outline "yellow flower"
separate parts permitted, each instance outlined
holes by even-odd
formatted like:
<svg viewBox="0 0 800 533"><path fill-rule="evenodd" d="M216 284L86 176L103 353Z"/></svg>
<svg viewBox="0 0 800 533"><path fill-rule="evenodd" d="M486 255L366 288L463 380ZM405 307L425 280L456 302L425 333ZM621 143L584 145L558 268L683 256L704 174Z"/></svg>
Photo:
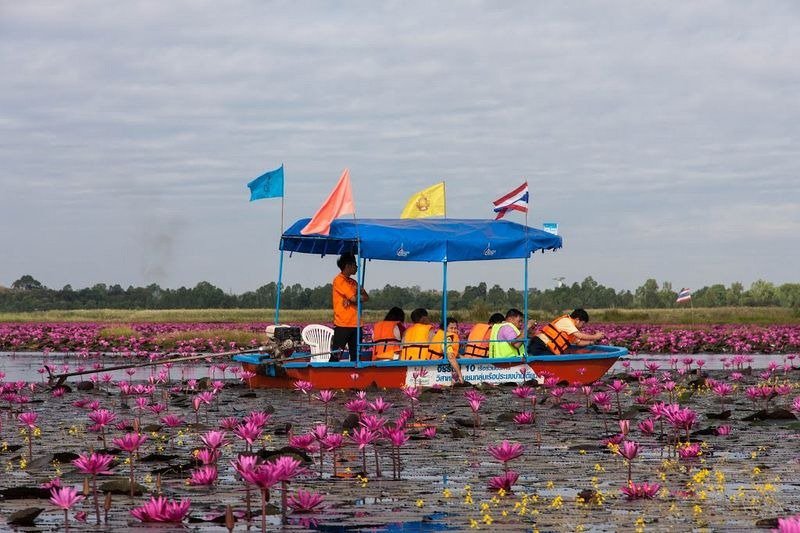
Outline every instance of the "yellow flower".
<svg viewBox="0 0 800 533"><path fill-rule="evenodd" d="M493 521L492 517L488 514L484 514L483 517L483 522L488 525L491 525Z"/></svg>
<svg viewBox="0 0 800 533"><path fill-rule="evenodd" d="M761 473L761 469L760 468L756 466L757 467L753 467L752 471L752 475L753 477L757 476Z"/></svg>
<svg viewBox="0 0 800 533"><path fill-rule="evenodd" d="M470 528L473 529L479 529L479 522L476 520L472 518L470 518Z"/></svg>
<svg viewBox="0 0 800 533"><path fill-rule="evenodd" d="M559 509L561 508L563 504L563 500L562 496L558 495L551 501L550 507L555 509Z"/></svg>
<svg viewBox="0 0 800 533"><path fill-rule="evenodd" d="M20 458L19 462L19 466L20 470L24 470L27 466L27 460L24 458Z"/></svg>
<svg viewBox="0 0 800 533"><path fill-rule="evenodd" d="M452 497L452 495L451 491L447 488L445 488L442 493L444 497L444 498L448 498L448 499Z"/></svg>
<svg viewBox="0 0 800 533"><path fill-rule="evenodd" d="M695 516L701 515L703 512L702 507L701 509L700 505L695 504L693 507L693 512Z"/></svg>
<svg viewBox="0 0 800 533"><path fill-rule="evenodd" d="M546 484L546 488L549 489L553 489L555 485L553 481L548 481Z"/></svg>
<svg viewBox="0 0 800 533"><path fill-rule="evenodd" d="M420 508L424 506L424 501L421 499L417 499L416 502L416 506Z"/></svg>
<svg viewBox="0 0 800 533"><path fill-rule="evenodd" d="M599 463L596 463L594 466L594 470L597 472L605 472L605 470L603 466Z"/></svg>
<svg viewBox="0 0 800 533"><path fill-rule="evenodd" d="M580 449L578 453L581 455L585 455L586 454L586 450L582 449ZM578 526L581 527L583 526Z"/></svg>

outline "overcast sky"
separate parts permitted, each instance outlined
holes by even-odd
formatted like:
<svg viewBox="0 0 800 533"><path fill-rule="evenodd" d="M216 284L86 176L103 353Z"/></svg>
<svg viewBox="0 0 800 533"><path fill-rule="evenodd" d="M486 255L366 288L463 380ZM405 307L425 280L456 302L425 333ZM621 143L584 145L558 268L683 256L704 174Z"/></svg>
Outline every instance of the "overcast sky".
<svg viewBox="0 0 800 533"><path fill-rule="evenodd" d="M286 174L286 224L315 212L345 167L349 167L359 217L398 217L410 193L445 179L449 217L490 218L491 201L528 179L531 190L530 226L558 221L565 248L555 253L537 254L530 267L531 285L547 289L558 275L577 283L588 276L616 289L633 289L649 278L695 288L712 283L797 282L800 257L800 4L793 2L476 2L58 1L0 1L0 286L29 273L51 288L95 284L193 286L203 279L232 292L251 290L277 278L280 200L248 201L247 181L284 162ZM479 282L522 287L522 266L516 262L451 265L450 288ZM440 287L440 267L372 263L368 266L367 287L391 283ZM336 272L333 258L288 258L285 281L312 285L328 282Z"/></svg>

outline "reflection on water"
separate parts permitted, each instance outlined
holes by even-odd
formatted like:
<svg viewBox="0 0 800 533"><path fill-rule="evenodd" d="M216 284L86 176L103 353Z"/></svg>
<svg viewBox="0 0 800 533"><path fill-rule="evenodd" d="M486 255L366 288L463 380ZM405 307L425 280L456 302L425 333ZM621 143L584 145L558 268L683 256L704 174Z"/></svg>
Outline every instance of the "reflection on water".
<svg viewBox="0 0 800 533"><path fill-rule="evenodd" d="M84 357L73 354L59 354L36 352L0 352L0 371L5 373L5 382L22 381L47 381L48 375L43 369L43 365L47 364L54 375L82 370L99 370L97 377L110 373L113 381L123 380L145 381L151 376L155 376L163 366L155 366L132 369L133 374L129 375L125 370L105 371L103 367L109 367L148 362L143 358L131 358L118 355L104 355L89 357ZM204 362L194 362L185 364L175 365L170 371L170 379L198 379L208 376L210 366ZM69 378L70 383L89 380L92 374L83 375Z"/></svg>
<svg viewBox="0 0 800 533"><path fill-rule="evenodd" d="M385 532L389 533L400 532L421 532L444 531L451 531L459 528L452 527L445 523L448 514L439 512L427 515L420 521L412 521L391 523L372 526L366 525L353 526L345 525L337 525L319 524L314 528L320 531L333 533L358 531L363 532Z"/></svg>
<svg viewBox="0 0 800 533"><path fill-rule="evenodd" d="M47 381L47 374L41 371L43 364L48 364L53 370L53 374L77 371L79 366L86 370L91 370L101 366L116 366L147 362L142 358L130 358L114 354L102 354L98 356L85 357L74 354L31 352L0 352L0 370L6 374L5 381ZM611 369L611 373L624 372L626 361L629 369L645 369L646 362L657 362L662 370L668 370L672 367L671 358L678 358L678 367L683 366L682 359L689 357L695 360L701 359L705 362L704 370L720 370L734 357L730 354L650 354L638 353L616 363ZM176 365L171 372L171 379L197 379L208 376L209 363L193 363ZM785 354L750 354L746 356L753 361L744 364L755 369L765 369L772 361L781 365L785 362ZM159 367L137 368L131 379L142 381L157 373ZM123 370L111 372L113 380L129 379L129 375ZM81 377L73 377L70 381L80 381ZM87 380L91 375L85 375L82 379Z"/></svg>

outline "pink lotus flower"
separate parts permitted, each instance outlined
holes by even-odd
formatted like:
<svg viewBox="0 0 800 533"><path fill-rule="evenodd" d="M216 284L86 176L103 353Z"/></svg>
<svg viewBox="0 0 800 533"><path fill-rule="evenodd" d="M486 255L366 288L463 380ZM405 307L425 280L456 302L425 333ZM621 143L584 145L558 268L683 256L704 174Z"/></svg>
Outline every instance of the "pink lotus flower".
<svg viewBox="0 0 800 533"><path fill-rule="evenodd" d="M519 425L525 425L532 424L535 420L533 413L528 411L524 411L514 416L514 422Z"/></svg>
<svg viewBox="0 0 800 533"><path fill-rule="evenodd" d="M733 387L731 384L723 382L717 382L713 385L712 389L715 394L723 398L729 395L733 392Z"/></svg>
<svg viewBox="0 0 800 533"><path fill-rule="evenodd" d="M651 499L656 496L656 495L660 489L660 485L656 483L651 485L645 482L638 484L630 482L628 484L620 489L626 496L628 500L645 499Z"/></svg>
<svg viewBox="0 0 800 533"><path fill-rule="evenodd" d="M592 395L592 402L600 407L605 409L610 408L611 404L611 398L609 394L605 392L599 392Z"/></svg>
<svg viewBox="0 0 800 533"><path fill-rule="evenodd" d="M429 439L431 439L435 438L437 431L437 430L436 426L427 426L422 432L423 436L424 436Z"/></svg>
<svg viewBox="0 0 800 533"><path fill-rule="evenodd" d="M417 387L407 387L403 389L403 393L412 401L419 401L420 394L421 390Z"/></svg>
<svg viewBox="0 0 800 533"><path fill-rule="evenodd" d="M639 430L646 435L650 435L654 433L654 419L648 418L638 423Z"/></svg>
<svg viewBox="0 0 800 533"><path fill-rule="evenodd" d="M80 495L78 490L71 487L54 487L50 489L51 496L49 501L56 506L66 511L72 508L77 503L83 500L84 496Z"/></svg>
<svg viewBox="0 0 800 533"><path fill-rule="evenodd" d="M619 423L620 431L622 435L626 435L629 433L630 429L630 420L626 419L621 419L623 420L619 420Z"/></svg>
<svg viewBox="0 0 800 533"><path fill-rule="evenodd" d="M220 419L218 424L221 430L231 431L237 427L241 423L237 417L225 417Z"/></svg>
<svg viewBox="0 0 800 533"><path fill-rule="evenodd" d="M313 384L310 382L302 380L298 380L294 382L293 386L295 390L304 394L308 394L313 388Z"/></svg>
<svg viewBox="0 0 800 533"><path fill-rule="evenodd" d="M175 501L170 501L161 496L152 498L142 506L131 510L131 514L136 518L142 522L181 523L190 510L190 500L186 499L179 502Z"/></svg>
<svg viewBox="0 0 800 533"><path fill-rule="evenodd" d="M793 400L792 407L791 409L796 413L800 414L800 395Z"/></svg>
<svg viewBox="0 0 800 533"><path fill-rule="evenodd" d="M366 427L362 427L354 430L350 438L353 443L358 445L359 449L363 449L375 440L376 434L371 431Z"/></svg>
<svg viewBox="0 0 800 533"><path fill-rule="evenodd" d="M344 441L344 437L339 433L333 433L325 436L321 443L327 451L333 451L342 447Z"/></svg>
<svg viewBox="0 0 800 533"><path fill-rule="evenodd" d="M214 484L218 476L218 472L216 466L207 464L197 469L193 470L191 477L188 481L190 485L205 486L210 486Z"/></svg>
<svg viewBox="0 0 800 533"><path fill-rule="evenodd" d="M367 401L359 398L355 398L345 403L345 408L349 411L357 414L366 411L369 405Z"/></svg>
<svg viewBox="0 0 800 533"><path fill-rule="evenodd" d="M259 426L252 422L248 422L237 426L233 431L236 436L245 441L248 449L262 434L262 426Z"/></svg>
<svg viewBox="0 0 800 533"><path fill-rule="evenodd" d="M77 469L86 474L93 475L109 473L109 466L114 460L114 456L98 453L92 453L89 455L79 454L78 458L73 460L72 463Z"/></svg>
<svg viewBox="0 0 800 533"><path fill-rule="evenodd" d="M699 443L692 443L684 445L678 447L678 454L681 459L692 459L700 456L702 453L701 447Z"/></svg>
<svg viewBox="0 0 800 533"><path fill-rule="evenodd" d="M385 418L379 416L373 415L365 415L367 414L361 416L359 424L367 429L372 432L377 432L381 430L387 422Z"/></svg>
<svg viewBox="0 0 800 533"><path fill-rule="evenodd" d="M619 455L620 455L629 461L632 461L638 454L640 448L639 444L633 441L624 441L619 447L618 451Z"/></svg>
<svg viewBox="0 0 800 533"><path fill-rule="evenodd" d="M220 450L214 450L206 448L202 448L195 452L195 457L201 464L206 465L210 465L214 464L218 461L221 454Z"/></svg>
<svg viewBox="0 0 800 533"><path fill-rule="evenodd" d="M524 446L518 443L510 443L509 441L503 440L500 445L489 445L486 450L497 460L502 462L506 471L508 471L507 463L521 456L525 450Z"/></svg>
<svg viewBox="0 0 800 533"><path fill-rule="evenodd" d="M560 407L571 415L574 415L577 410L581 407L581 404L576 402L568 402L560 404Z"/></svg>
<svg viewBox="0 0 800 533"><path fill-rule="evenodd" d="M519 398L525 400L531 396L532 392L531 387L522 385L524 386L515 387L512 391L513 394Z"/></svg>
<svg viewBox="0 0 800 533"><path fill-rule="evenodd" d="M409 440L409 436L405 432L405 430L401 429L389 429L387 432L387 437L392 446L397 447L401 447Z"/></svg>
<svg viewBox="0 0 800 533"><path fill-rule="evenodd" d="M517 481L519 477L519 473L509 470L501 475L490 478L488 485L490 490L498 491L502 490L506 492L510 492L513 490L513 486Z"/></svg>
<svg viewBox="0 0 800 533"><path fill-rule="evenodd" d="M209 448L216 450L228 444L227 438L227 433L224 431L219 431L213 430L207 432L200 437L202 442Z"/></svg>
<svg viewBox="0 0 800 533"><path fill-rule="evenodd" d="M796 515L788 517L778 518L778 533L796 533L800 532L800 515Z"/></svg>
<svg viewBox="0 0 800 533"><path fill-rule="evenodd" d="M331 390L326 389L319 391L319 394L314 396L314 399L318 400L324 404L327 404L334 400L336 396L336 392Z"/></svg>
<svg viewBox="0 0 800 533"><path fill-rule="evenodd" d="M77 490L71 487L52 487L50 493L51 493L50 502L64 511L65 529L68 530L69 526L69 510L77 503L83 500L84 496L78 494Z"/></svg>
<svg viewBox="0 0 800 533"><path fill-rule="evenodd" d="M147 435L136 433L126 433L123 437L113 438L112 443L120 449L132 454L137 451L140 447L147 439Z"/></svg>
<svg viewBox="0 0 800 533"><path fill-rule="evenodd" d="M38 413L30 411L32 412L28 412L20 413L17 418L20 424L27 427L32 429L36 427L36 422L38 418Z"/></svg>
<svg viewBox="0 0 800 533"><path fill-rule="evenodd" d="M304 434L300 435L294 435L290 437L289 442L289 446L296 448L309 452L313 452L317 450L315 443L316 439L313 434Z"/></svg>
<svg viewBox="0 0 800 533"><path fill-rule="evenodd" d="M382 414L390 408L392 407L392 404L387 402L381 397L379 395L374 401L369 403L369 408L378 414Z"/></svg>
<svg viewBox="0 0 800 533"><path fill-rule="evenodd" d="M730 434L731 430L731 426L729 425L724 425L717 427L715 431L716 435L721 436L727 436Z"/></svg>
<svg viewBox="0 0 800 533"><path fill-rule="evenodd" d="M264 427L271 421L272 415L262 411L253 411L244 417L244 422L251 423L260 428Z"/></svg>
<svg viewBox="0 0 800 533"><path fill-rule="evenodd" d="M185 422L181 417L174 415L170 414L165 416L160 419L161 422L168 427L173 428L178 427L184 424Z"/></svg>
<svg viewBox="0 0 800 533"><path fill-rule="evenodd" d="M287 502L288 507L290 507L294 513L309 513L316 512L318 507L323 503L324 497L319 493L307 491L299 488L296 494L288 497Z"/></svg>

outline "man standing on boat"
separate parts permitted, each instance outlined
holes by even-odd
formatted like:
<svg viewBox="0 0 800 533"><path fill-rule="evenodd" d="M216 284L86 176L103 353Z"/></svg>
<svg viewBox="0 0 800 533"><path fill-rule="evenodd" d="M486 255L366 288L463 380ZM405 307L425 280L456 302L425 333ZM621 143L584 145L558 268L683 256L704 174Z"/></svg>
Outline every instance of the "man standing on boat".
<svg viewBox="0 0 800 533"><path fill-rule="evenodd" d="M505 321L492 325L489 341L489 358L498 358L517 357L525 355L525 349L524 342L526 335L521 329L524 318L523 313L517 309L513 308L508 310L505 316ZM533 325L533 320L529 320L527 327L529 328Z"/></svg>
<svg viewBox="0 0 800 533"><path fill-rule="evenodd" d="M349 350L351 361L356 361L358 357L357 350L358 300L358 285L356 280L352 278L358 271L356 257L351 253L343 253L336 263L341 272L333 279L332 302L334 317L334 331L331 343L331 354L330 361L340 361L341 353L346 346ZM368 293L361 287L361 303L369 301Z"/></svg>
<svg viewBox="0 0 800 533"><path fill-rule="evenodd" d="M571 346L587 346L603 339L605 335L600 332L592 334L581 332L580 329L589 322L588 313L583 309L576 309L569 315L564 315L557 318L542 328L540 333L533 337L529 343L528 350L529 355L561 355Z"/></svg>

